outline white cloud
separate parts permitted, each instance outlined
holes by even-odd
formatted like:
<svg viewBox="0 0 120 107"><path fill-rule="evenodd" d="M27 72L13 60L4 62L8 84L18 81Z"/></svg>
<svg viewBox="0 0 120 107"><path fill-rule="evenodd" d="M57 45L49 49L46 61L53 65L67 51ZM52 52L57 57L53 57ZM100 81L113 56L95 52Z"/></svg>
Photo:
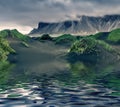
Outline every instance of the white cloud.
<svg viewBox="0 0 120 107"><path fill-rule="evenodd" d="M0 26L0 30L9 29L11 30L16 29L22 33L24 34L28 34L28 32L30 32L33 28L30 26L23 26L11 23L12 24L8 23L10 24L3 24Z"/></svg>

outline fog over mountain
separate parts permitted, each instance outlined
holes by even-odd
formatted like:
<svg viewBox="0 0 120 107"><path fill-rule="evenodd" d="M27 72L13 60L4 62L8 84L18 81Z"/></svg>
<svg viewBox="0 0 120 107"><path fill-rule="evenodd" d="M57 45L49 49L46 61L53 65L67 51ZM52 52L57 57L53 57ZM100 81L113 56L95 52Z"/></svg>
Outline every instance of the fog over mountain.
<svg viewBox="0 0 120 107"><path fill-rule="evenodd" d="M38 35L47 33L48 34L68 34L81 35L85 35L94 34L100 32L108 32L114 29L119 28L120 28L120 15L106 15L102 17L85 16L78 16L76 20L68 20L60 22L39 22L38 27L37 29L33 29L30 33L30 35Z"/></svg>
<svg viewBox="0 0 120 107"><path fill-rule="evenodd" d="M24 33L28 33L34 28L35 28L39 21L40 22L58 22L66 20L74 20L78 19L78 16L86 15L87 16L101 16L111 14L120 14L120 0L0 0L0 14L1 12L0 21L0 30L5 29L17 29L21 32Z"/></svg>

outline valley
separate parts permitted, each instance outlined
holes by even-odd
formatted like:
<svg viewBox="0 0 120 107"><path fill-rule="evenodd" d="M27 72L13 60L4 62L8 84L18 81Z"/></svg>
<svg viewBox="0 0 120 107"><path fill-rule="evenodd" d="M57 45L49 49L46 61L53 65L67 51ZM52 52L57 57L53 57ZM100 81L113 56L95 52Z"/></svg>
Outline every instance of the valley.
<svg viewBox="0 0 120 107"><path fill-rule="evenodd" d="M4 102L9 105L10 103L10 107L15 106L14 101L16 100L21 101L21 103L17 102L22 106L27 106L31 105L36 106L40 104L42 106L47 106L47 105L51 106L53 104L61 106L66 106L70 103L75 106L82 105L89 107L101 105L119 107L120 83L120 71L119 73L120 65L120 52L119 48L120 44L119 43L120 37L118 36L120 31L119 29L117 29L107 33L102 32L94 35L84 36L76 36L69 34L65 34L58 37L52 37L47 34L45 34L39 37L30 37L26 35L21 34L16 30L5 30L0 32L0 37L7 42L7 47L10 48L10 52L6 54L6 58L0 62L0 70L1 74L0 85L0 96L1 102L3 102L2 106L4 106ZM81 103L78 103L81 97L82 99ZM74 99L73 103L69 98ZM1 45L3 49L8 49ZM66 101L61 100L65 97ZM94 102L99 101L99 104ZM10 102L14 102L11 105Z"/></svg>

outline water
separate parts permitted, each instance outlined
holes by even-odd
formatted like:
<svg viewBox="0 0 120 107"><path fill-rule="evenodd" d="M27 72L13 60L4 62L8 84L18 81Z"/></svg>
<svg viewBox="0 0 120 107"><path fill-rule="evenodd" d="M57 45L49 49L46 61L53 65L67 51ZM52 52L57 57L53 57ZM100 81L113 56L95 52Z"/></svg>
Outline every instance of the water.
<svg viewBox="0 0 120 107"><path fill-rule="evenodd" d="M120 62L113 62L107 63L109 62L104 61L104 63L91 63L79 61L73 62L60 62L63 64L62 66L59 66L55 64L52 65L56 67L45 67L38 71L34 71L33 67L35 68L39 64L32 66L27 66L25 63L23 69L22 66L19 72L17 70L19 65L11 64L8 62L5 63L3 67L0 67L0 107L120 107L120 74L119 70L120 66ZM30 69L24 70L25 67ZM56 68L58 67L62 67L60 69ZM43 71L45 68L47 72ZM52 71L53 69L54 68L55 71ZM67 66L64 67L63 65Z"/></svg>
<svg viewBox="0 0 120 107"><path fill-rule="evenodd" d="M29 83L16 84L13 88L9 87L8 88L7 90L1 90L0 95L0 107L119 107L120 105L120 97L111 96L110 93L114 92L113 91L100 85L90 84L86 84L82 81L79 81L78 83L71 86L72 85L64 85L63 83L59 83L59 81L50 79L46 79L41 82Z"/></svg>

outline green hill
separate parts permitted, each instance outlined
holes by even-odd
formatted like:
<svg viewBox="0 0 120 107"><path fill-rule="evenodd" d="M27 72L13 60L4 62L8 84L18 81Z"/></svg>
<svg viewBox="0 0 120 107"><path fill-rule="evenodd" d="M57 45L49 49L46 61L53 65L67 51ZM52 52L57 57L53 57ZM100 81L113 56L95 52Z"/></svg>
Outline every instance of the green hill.
<svg viewBox="0 0 120 107"><path fill-rule="evenodd" d="M111 44L111 43L114 44L120 44L120 29L116 29L110 32L101 32L94 35L90 35L89 37L99 40L102 40Z"/></svg>
<svg viewBox="0 0 120 107"><path fill-rule="evenodd" d="M44 34L40 37L33 37L34 40L43 41L52 41L54 39L48 34Z"/></svg>
<svg viewBox="0 0 120 107"><path fill-rule="evenodd" d="M41 36L40 39L43 40L52 40L52 38L49 34L45 34Z"/></svg>
<svg viewBox="0 0 120 107"><path fill-rule="evenodd" d="M15 53L15 52L10 46L7 40L4 39L0 37L0 61L3 61L7 60L7 56L11 53Z"/></svg>
<svg viewBox="0 0 120 107"><path fill-rule="evenodd" d="M10 37L24 41L26 41L30 38L27 36L22 34L15 29L13 30L4 30L0 31L0 37L1 37L5 38Z"/></svg>
<svg viewBox="0 0 120 107"><path fill-rule="evenodd" d="M108 44L103 41L99 40L96 40L92 38L84 38L80 40L75 42L71 47L70 50L69 54L71 57L72 55L75 60L76 58L79 59L79 58L85 60L89 60L93 61L98 59L102 59L102 58L107 56L107 57L111 56L114 52L114 49Z"/></svg>
<svg viewBox="0 0 120 107"><path fill-rule="evenodd" d="M54 38L55 43L58 44L59 44L63 45L61 44L66 45L64 44L69 45L70 45L77 40L77 37L73 36L69 34L64 34L64 35Z"/></svg>
<svg viewBox="0 0 120 107"><path fill-rule="evenodd" d="M120 29L116 29L112 31L111 31L108 36L107 41L118 44L120 44Z"/></svg>
<svg viewBox="0 0 120 107"><path fill-rule="evenodd" d="M88 36L90 37L98 40L102 40L106 41L108 37L109 33L110 32L102 32L92 35Z"/></svg>

